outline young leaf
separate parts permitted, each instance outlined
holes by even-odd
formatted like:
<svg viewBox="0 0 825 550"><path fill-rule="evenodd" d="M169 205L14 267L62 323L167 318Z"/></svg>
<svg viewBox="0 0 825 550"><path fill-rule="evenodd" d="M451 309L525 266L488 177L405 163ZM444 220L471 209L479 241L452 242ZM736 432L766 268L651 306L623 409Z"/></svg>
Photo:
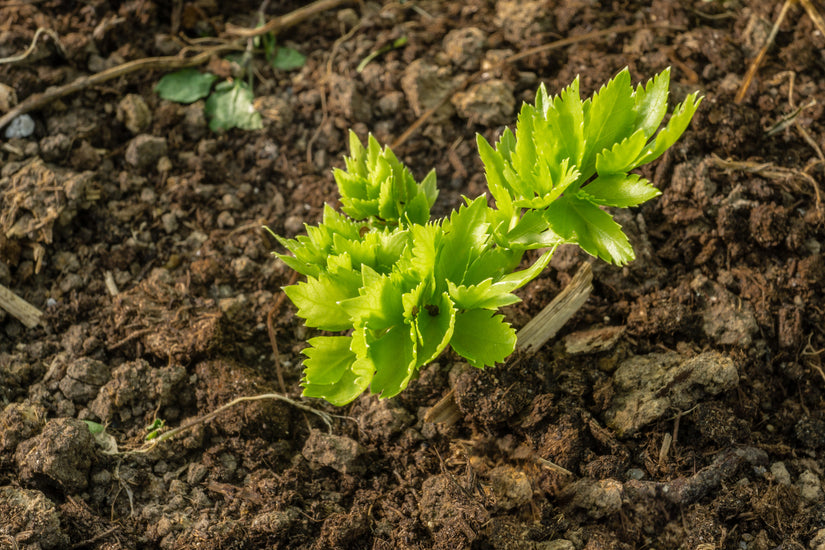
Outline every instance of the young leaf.
<svg viewBox="0 0 825 550"><path fill-rule="evenodd" d="M343 406L351 402L366 390L372 379L374 367L371 361L366 359L355 359L337 382L330 384L313 384L305 381L301 383L304 388L302 396L321 398L336 406Z"/></svg>
<svg viewBox="0 0 825 550"><path fill-rule="evenodd" d="M449 343L454 330L456 315L456 309L449 296L446 292L434 300L420 307L414 322L414 329L418 340L417 365L424 365L436 359Z"/></svg>
<svg viewBox="0 0 825 550"><path fill-rule="evenodd" d="M612 148L604 149L601 153L596 156L596 171L599 175L624 173L631 169L636 167L636 160L643 149L647 141L647 137L642 129L640 129L630 136L612 146Z"/></svg>
<svg viewBox="0 0 825 550"><path fill-rule="evenodd" d="M254 130L263 128L261 116L255 109L252 103L254 96L246 83L239 80L233 83L228 81L218 84L213 92L206 101L205 112L209 120L209 127L214 133L235 128L247 130Z"/></svg>
<svg viewBox="0 0 825 550"><path fill-rule="evenodd" d="M515 350L516 338L515 331L503 319L502 315L494 315L492 311L481 309L476 309L457 313L453 337L450 343L451 347L474 367L483 368L505 360Z"/></svg>
<svg viewBox="0 0 825 550"><path fill-rule="evenodd" d="M636 206L661 194L659 190L651 185L649 181L635 174L607 174L599 176L580 191L579 196L586 196L588 200L596 204L623 208Z"/></svg>
<svg viewBox="0 0 825 550"><path fill-rule="evenodd" d="M686 97L685 101L677 106L666 127L657 134L654 140L641 154L637 162L636 166L640 166L656 159L664 153L669 147L675 143L686 129L703 98L698 97L698 93L692 93Z"/></svg>
<svg viewBox="0 0 825 550"><path fill-rule="evenodd" d="M298 308L297 314L304 319L307 326L329 331L337 331L344 330L352 326L352 322L348 314L339 302L357 296L359 283L358 274L353 272L348 281L340 277L333 278L322 273L319 278L308 278L306 282L302 282L295 285L288 286L283 289L289 298Z"/></svg>
<svg viewBox="0 0 825 550"><path fill-rule="evenodd" d="M668 91L670 78L670 69L669 67L649 80L646 86L639 85L633 95L636 115L636 119L634 124L636 128L642 130L647 139L651 137L659 126L667 110Z"/></svg>
<svg viewBox="0 0 825 550"><path fill-rule="evenodd" d="M466 286L464 285L456 286L452 281L448 281L449 296L454 300L456 307L464 310L479 309L488 309L495 310L501 307L519 302L520 298L501 287L504 285L493 284L493 279L489 278L478 284Z"/></svg>
<svg viewBox="0 0 825 550"><path fill-rule="evenodd" d="M362 268L363 285L360 290L360 296L340 301L340 305L355 324L361 324L373 330L382 330L403 322L404 315L401 289L390 276L378 274L365 264Z"/></svg>
<svg viewBox="0 0 825 550"><path fill-rule="evenodd" d="M278 46L273 56L268 56L268 60L273 68L285 71L289 71L301 68L305 65L306 60L306 56L294 49L282 46Z"/></svg>
<svg viewBox="0 0 825 550"><path fill-rule="evenodd" d="M585 151L580 168L582 176L586 181L595 170L595 159L597 155L607 148L629 136L632 132L636 116L634 110L633 90L630 81L629 71L625 68L597 92L590 101L585 118L584 140L585 146Z"/></svg>
<svg viewBox="0 0 825 550"><path fill-rule="evenodd" d="M374 364L375 371L370 388L372 393L377 393L384 398L393 397L406 388L410 380L416 371L416 363L417 347L408 325L401 324L391 328L376 339L367 336L367 358Z"/></svg>
<svg viewBox="0 0 825 550"><path fill-rule="evenodd" d="M549 223L551 229L561 236L567 242L577 243L585 252L617 265L624 265L635 258L632 247L618 224L613 220L611 216L589 201L573 196L565 196L553 203L545 212L545 217Z"/></svg>
<svg viewBox="0 0 825 550"><path fill-rule="evenodd" d="M549 106L544 116L552 132L558 137L558 149L554 158L557 163L565 159L569 159L572 165L576 166L581 165L585 142L583 137L584 127L584 119L583 108L579 88L579 79L577 76L574 81L552 100L552 107Z"/></svg>
<svg viewBox="0 0 825 550"><path fill-rule="evenodd" d="M329 337L323 336L310 339L306 342L310 345L301 352L308 358L304 360L304 379L306 384L321 385L327 385L334 384L340 381L344 374L351 366L356 357L350 349L352 338L347 336L335 336Z"/></svg>
<svg viewBox="0 0 825 550"><path fill-rule="evenodd" d="M478 256L488 244L489 240L487 217L488 213L486 198L482 196L460 207L459 212L453 212L449 219L443 224L443 243L436 266L436 272L439 279L462 282L471 260Z"/></svg>
<svg viewBox="0 0 825 550"><path fill-rule="evenodd" d="M180 103L191 103L196 101L209 95L213 82L217 79L216 75L209 73L202 73L193 68L188 68L164 75L155 86L155 91L161 98Z"/></svg>

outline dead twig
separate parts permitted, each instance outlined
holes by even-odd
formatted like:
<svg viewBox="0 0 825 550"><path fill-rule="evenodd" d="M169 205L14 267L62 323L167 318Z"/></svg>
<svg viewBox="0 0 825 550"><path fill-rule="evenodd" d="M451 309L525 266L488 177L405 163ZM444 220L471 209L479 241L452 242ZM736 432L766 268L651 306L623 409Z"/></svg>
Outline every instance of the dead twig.
<svg viewBox="0 0 825 550"><path fill-rule="evenodd" d="M44 107L54 101L92 86L99 85L110 80L142 70L173 70L197 66L206 63L212 56L241 49L237 44L225 44L209 48L192 57L167 56L147 58L130 61L92 75L80 77L65 85L57 87L52 87L41 93L31 95L25 100L0 117L0 130L18 116Z"/></svg>
<svg viewBox="0 0 825 550"><path fill-rule="evenodd" d="M760 175L771 179L782 180L787 180L797 177L801 178L810 183L813 189L815 198L815 206L818 212L822 215L822 201L818 183L813 177L805 172L798 170L777 166L771 163L759 163L747 161L742 161L724 160L713 154L710 159L712 165L716 167L728 170L739 170Z"/></svg>
<svg viewBox="0 0 825 550"><path fill-rule="evenodd" d="M251 38L272 32L276 34L284 29L289 28L315 15L351 2L353 0L318 0L313 3L289 13L275 18L263 25L253 29L228 24L225 33L234 36L245 38Z"/></svg>
<svg viewBox="0 0 825 550"><path fill-rule="evenodd" d="M773 43L780 27L790 8L797 0L786 0L775 23L762 47L751 64L734 99L735 104L742 103L752 81L768 50Z"/></svg>

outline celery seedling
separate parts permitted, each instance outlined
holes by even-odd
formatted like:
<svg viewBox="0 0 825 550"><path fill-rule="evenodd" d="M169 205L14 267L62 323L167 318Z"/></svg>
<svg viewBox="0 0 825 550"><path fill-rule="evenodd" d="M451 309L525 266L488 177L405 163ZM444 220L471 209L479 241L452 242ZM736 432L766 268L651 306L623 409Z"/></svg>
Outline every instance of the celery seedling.
<svg viewBox="0 0 825 550"><path fill-rule="evenodd" d="M367 389L388 398L401 392L420 369L449 347L478 369L504 361L515 349L516 334L497 309L520 300L513 292L539 275L560 243L575 243L587 252L619 266L633 259L633 249L620 227L602 207L631 207L657 196L659 191L630 170L656 159L682 134L701 100L691 93L675 110L667 125L657 133L667 109L669 69L634 90L626 68L590 99L581 101L577 79L558 96L550 98L543 86L538 89L535 105L524 104L514 132L506 130L494 148L479 135L477 142L495 207L489 206L484 196L469 200L445 219L430 221L430 209L437 195L433 171L420 184L388 148L382 149L371 135L366 148L350 133L350 157L345 158L346 169L333 172L341 195L341 214L326 205L321 224L307 227L307 234L293 239L276 238L293 254L277 256L307 279L284 289L308 327L341 334L311 337L304 362L303 395L323 398L336 405L347 404ZM547 249L529 268L515 272L527 249Z"/></svg>

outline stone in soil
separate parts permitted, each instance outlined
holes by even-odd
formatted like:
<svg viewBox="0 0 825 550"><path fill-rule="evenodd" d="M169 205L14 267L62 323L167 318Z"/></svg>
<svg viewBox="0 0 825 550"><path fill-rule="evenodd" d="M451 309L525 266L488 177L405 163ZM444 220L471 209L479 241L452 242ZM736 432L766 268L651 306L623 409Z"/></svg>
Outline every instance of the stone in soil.
<svg viewBox="0 0 825 550"><path fill-rule="evenodd" d="M131 140L128 145L125 154L126 161L131 165L141 170L148 170L155 166L160 158L167 154L167 143L165 138L146 134L140 134Z"/></svg>
<svg viewBox="0 0 825 550"><path fill-rule="evenodd" d="M739 381L737 369L732 359L718 352L710 351L688 358L674 352L657 353L629 358L618 367L613 378L613 389L614 393L605 415L607 425L623 436L632 434L671 411L688 409L702 399L737 387Z"/></svg>
<svg viewBox="0 0 825 550"><path fill-rule="evenodd" d="M95 441L85 422L72 418L56 418L48 421L40 434L24 441L18 445L15 455L19 477L25 483L37 486L41 488L61 489L70 495L83 490L88 486L89 474L95 455Z"/></svg>
<svg viewBox="0 0 825 550"><path fill-rule="evenodd" d="M314 430L308 438L302 450L302 454L312 467L329 467L341 473L350 475L363 473L365 464L359 459L364 450L356 441L348 437L336 435Z"/></svg>
<svg viewBox="0 0 825 550"><path fill-rule="evenodd" d="M486 127L503 125L511 121L515 106L515 99L512 85L504 80L494 79L473 84L467 91L457 93L453 96L452 101L459 116L469 121Z"/></svg>

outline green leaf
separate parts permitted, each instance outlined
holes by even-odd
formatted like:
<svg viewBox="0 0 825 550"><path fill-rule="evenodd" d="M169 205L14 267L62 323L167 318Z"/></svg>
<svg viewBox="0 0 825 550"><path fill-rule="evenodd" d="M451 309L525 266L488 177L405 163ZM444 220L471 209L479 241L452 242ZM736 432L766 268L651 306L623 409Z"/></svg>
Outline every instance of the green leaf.
<svg viewBox="0 0 825 550"><path fill-rule="evenodd" d="M625 208L639 205L661 194L659 190L651 185L649 181L635 174L623 174L607 174L599 176L580 191L579 195L584 195L595 204Z"/></svg>
<svg viewBox="0 0 825 550"><path fill-rule="evenodd" d="M564 196L552 204L545 212L545 216L553 230L568 242L576 243L587 253L617 265L623 265L635 258L632 247L618 224L614 221L610 215L583 198Z"/></svg>
<svg viewBox="0 0 825 550"><path fill-rule="evenodd" d="M456 307L467 310L474 309L497 309L500 307L520 302L520 298L511 293L500 285L493 284L493 279L489 278L476 285L465 286L465 285L456 286L452 281L448 281L449 296L455 301Z"/></svg>
<svg viewBox="0 0 825 550"><path fill-rule="evenodd" d="M235 128L246 130L257 130L263 127L261 116L255 109L252 102L254 98L253 94L246 83L239 80L233 83L228 81L218 84L213 92L206 101L205 110L206 115L209 119L209 127L214 132L219 132Z"/></svg>
<svg viewBox="0 0 825 550"><path fill-rule="evenodd" d="M583 106L580 95L579 86L579 78L577 78L557 96L553 98L552 103L548 105L545 115L549 128L558 141L558 149L553 160L557 163L568 158L575 167L581 164L585 144L583 135L584 129L584 121Z"/></svg>
<svg viewBox="0 0 825 550"><path fill-rule="evenodd" d="M161 98L180 103L191 103L196 101L209 95L213 83L218 77L210 73L202 73L193 68L188 68L164 75L155 86L155 91Z"/></svg>
<svg viewBox="0 0 825 550"><path fill-rule="evenodd" d="M668 91L670 78L670 66L663 71L649 80L646 86L639 85L633 95L634 99L636 118L634 125L638 129L642 130L647 139L651 137L658 128L667 110Z"/></svg>
<svg viewBox="0 0 825 550"><path fill-rule="evenodd" d="M340 305L346 312L354 324L363 325L373 330L385 329L403 322L404 314L401 288L387 275L381 275L375 272L365 264L362 268L363 285L360 291L361 295L356 297L341 301Z"/></svg>
<svg viewBox="0 0 825 550"><path fill-rule="evenodd" d="M456 316L456 309L448 294L444 292L429 304L422 304L415 319L414 327L418 342L417 365L425 365L436 359L447 346L453 334Z"/></svg>
<svg viewBox="0 0 825 550"><path fill-rule="evenodd" d="M554 246L565 241L562 237L550 229L543 211L530 209L526 211L513 228L502 237L506 242L506 246L523 250L541 248Z"/></svg>
<svg viewBox="0 0 825 550"><path fill-rule="evenodd" d="M596 172L601 175L624 173L631 169L636 167L636 161L648 140L643 130L640 129L630 136L612 146L612 148L604 149L596 158Z"/></svg>
<svg viewBox="0 0 825 550"><path fill-rule="evenodd" d="M443 243L439 254L439 258L435 265L437 280L451 280L455 282L464 282L464 278L471 261L481 253L488 245L490 237L488 230L489 224L487 223L488 209L486 198L482 196L462 206L457 212L453 212L450 217L443 225Z"/></svg>
<svg viewBox="0 0 825 550"><path fill-rule="evenodd" d="M367 357L372 361L375 371L370 388L371 393L378 393L383 398L393 397L405 389L416 371L416 343L408 325L402 324L391 328L375 340L367 336Z"/></svg>
<svg viewBox="0 0 825 550"><path fill-rule="evenodd" d="M87 420L84 420L91 434L95 436L104 432L105 430L105 426L99 423Z"/></svg>
<svg viewBox="0 0 825 550"><path fill-rule="evenodd" d="M500 152L495 151L492 147L481 134L477 134L476 138L479 154L485 169L486 178L488 187L495 201L498 209L504 211L509 215L513 214L512 200L508 186L504 174L505 161Z"/></svg>
<svg viewBox="0 0 825 550"><path fill-rule="evenodd" d="M323 336L312 338L306 342L310 345L301 352L308 358L304 360L304 380L306 384L321 385L335 384L340 381L344 374L351 366L356 357L350 349L352 338L348 336Z"/></svg>
<svg viewBox="0 0 825 550"><path fill-rule="evenodd" d="M339 302L358 296L359 278L357 271L352 273L348 280L342 277L333 278L322 273L319 278L308 278L306 282L302 282L295 285L288 286L283 289L289 298L298 308L297 314L304 319L307 326L329 331L339 331L351 328L352 323L348 314Z"/></svg>
<svg viewBox="0 0 825 550"><path fill-rule="evenodd" d="M355 359L337 382L330 384L314 384L302 382L304 388L302 396L321 398L336 406L343 406L351 402L367 389L372 379L374 368L372 362L367 359Z"/></svg>
<svg viewBox="0 0 825 550"><path fill-rule="evenodd" d="M629 70L625 68L598 91L589 102L586 108L584 136L585 150L580 168L583 180L587 180L595 172L595 160L597 155L607 148L629 136L634 130L633 126L636 117L634 109L633 89L631 85Z"/></svg>
<svg viewBox="0 0 825 550"><path fill-rule="evenodd" d="M657 159L660 156L671 146L675 143L686 129L703 98L698 97L698 93L692 93L686 97L685 101L677 106L666 127L659 132L652 143L646 147L637 161L637 167Z"/></svg>
<svg viewBox="0 0 825 550"><path fill-rule="evenodd" d="M272 67L284 71L289 71L301 68L305 65L306 60L306 56L294 49L282 46L278 46L273 56L267 57Z"/></svg>
<svg viewBox="0 0 825 550"><path fill-rule="evenodd" d="M516 333L504 319L502 315L493 315L493 311L478 309L457 313L454 332L450 345L453 349L473 366L479 368L493 365L498 362L502 362L514 351L516 343Z"/></svg>

